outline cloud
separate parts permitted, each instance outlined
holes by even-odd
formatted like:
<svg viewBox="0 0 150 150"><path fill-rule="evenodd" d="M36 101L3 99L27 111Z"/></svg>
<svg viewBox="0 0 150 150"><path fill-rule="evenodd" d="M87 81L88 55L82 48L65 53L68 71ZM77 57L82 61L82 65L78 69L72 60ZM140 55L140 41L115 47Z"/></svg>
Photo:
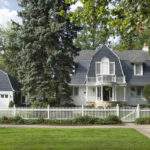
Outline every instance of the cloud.
<svg viewBox="0 0 150 150"><path fill-rule="evenodd" d="M9 2L6 0L0 0L0 4L3 6L9 6Z"/></svg>
<svg viewBox="0 0 150 150"><path fill-rule="evenodd" d="M16 10L12 10L12 11L6 8L2 8L1 10L0 8L0 24L1 26L6 28L9 21L10 22L12 20L20 24L22 23L21 19L22 18L18 17L18 14Z"/></svg>
<svg viewBox="0 0 150 150"><path fill-rule="evenodd" d="M78 8L76 7L83 7L83 5L79 0L75 5L71 5L70 9L71 7L70 11L73 12Z"/></svg>

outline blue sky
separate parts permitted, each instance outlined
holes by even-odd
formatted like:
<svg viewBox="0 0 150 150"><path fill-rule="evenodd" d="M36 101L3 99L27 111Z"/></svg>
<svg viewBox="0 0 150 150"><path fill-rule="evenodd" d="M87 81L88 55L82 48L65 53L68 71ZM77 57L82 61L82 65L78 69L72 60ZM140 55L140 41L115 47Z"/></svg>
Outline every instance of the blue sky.
<svg viewBox="0 0 150 150"><path fill-rule="evenodd" d="M19 8L16 0L0 0L0 9L5 8L6 8L12 11L13 10L19 10Z"/></svg>
<svg viewBox="0 0 150 150"><path fill-rule="evenodd" d="M0 26L5 27L7 27L8 22L12 19L13 20L19 23L21 23L21 20L18 16L17 11L20 10L20 7L18 7L17 0L0 0Z"/></svg>

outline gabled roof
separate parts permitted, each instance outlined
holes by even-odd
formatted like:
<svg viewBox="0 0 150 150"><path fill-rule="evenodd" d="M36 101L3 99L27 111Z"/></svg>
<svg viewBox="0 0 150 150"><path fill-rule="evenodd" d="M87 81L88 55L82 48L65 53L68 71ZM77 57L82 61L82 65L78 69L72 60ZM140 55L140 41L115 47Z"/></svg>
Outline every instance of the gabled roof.
<svg viewBox="0 0 150 150"><path fill-rule="evenodd" d="M0 91L20 91L21 87L21 84L7 72L1 69L0 70Z"/></svg>
<svg viewBox="0 0 150 150"><path fill-rule="evenodd" d="M141 85L150 84L150 57L149 53L141 50L128 50L120 52L115 50L113 50L113 54L114 52L118 57L120 60L123 71L126 77L126 81L128 84L135 85ZM104 49L108 49L110 50L107 46L103 46L102 48L98 48L95 50L83 50L79 52L79 56L78 56L74 59L78 66L74 75L72 76L70 85L71 84L83 84L85 83L86 75L90 73L87 72L89 71L91 62L95 54L103 48ZM133 63L144 63L144 72L143 76L134 76ZM100 56L105 54L103 53L102 53L97 57L102 57ZM94 69L90 69L93 70L90 72L95 72ZM90 67L93 68L94 68L94 66ZM110 54L109 52L108 56Z"/></svg>

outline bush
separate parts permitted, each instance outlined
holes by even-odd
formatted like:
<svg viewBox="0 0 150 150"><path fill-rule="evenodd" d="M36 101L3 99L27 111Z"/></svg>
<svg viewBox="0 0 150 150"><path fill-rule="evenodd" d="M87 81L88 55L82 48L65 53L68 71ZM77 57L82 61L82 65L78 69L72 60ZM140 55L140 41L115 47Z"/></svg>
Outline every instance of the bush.
<svg viewBox="0 0 150 150"><path fill-rule="evenodd" d="M150 85L145 85L143 91L143 95L150 103Z"/></svg>
<svg viewBox="0 0 150 150"><path fill-rule="evenodd" d="M135 120L136 124L150 124L150 117L146 117L142 118L138 118Z"/></svg>
<svg viewBox="0 0 150 150"><path fill-rule="evenodd" d="M8 107L11 108L15 105L14 104L12 100L11 102L10 100L9 105Z"/></svg>
<svg viewBox="0 0 150 150"><path fill-rule="evenodd" d="M88 125L92 124L91 125L95 124L99 125L110 124L117 124L121 123L118 117L116 116L110 116L105 119L97 118L89 116L84 116L78 117L74 119L66 119L62 120L54 119L45 119L41 118L37 119L24 119L19 116L14 117L10 117L10 118L3 116L5 117L0 118L0 123L11 124L9 123L14 124L38 124L55 125Z"/></svg>
<svg viewBox="0 0 150 150"><path fill-rule="evenodd" d="M88 116L80 116L82 117L78 117L74 119L74 123L77 124L95 124L98 119L99 118L96 118Z"/></svg>

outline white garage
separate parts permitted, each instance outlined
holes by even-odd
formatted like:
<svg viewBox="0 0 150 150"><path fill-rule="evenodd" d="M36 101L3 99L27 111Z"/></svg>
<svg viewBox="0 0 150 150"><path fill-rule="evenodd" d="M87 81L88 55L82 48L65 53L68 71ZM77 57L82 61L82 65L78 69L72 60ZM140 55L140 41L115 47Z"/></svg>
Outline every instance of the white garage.
<svg viewBox="0 0 150 150"><path fill-rule="evenodd" d="M1 69L0 70L0 109L3 109L8 108L10 101L13 101L14 103L14 92L16 91L20 91L21 87L21 86L17 81L17 80L12 77L9 73Z"/></svg>

